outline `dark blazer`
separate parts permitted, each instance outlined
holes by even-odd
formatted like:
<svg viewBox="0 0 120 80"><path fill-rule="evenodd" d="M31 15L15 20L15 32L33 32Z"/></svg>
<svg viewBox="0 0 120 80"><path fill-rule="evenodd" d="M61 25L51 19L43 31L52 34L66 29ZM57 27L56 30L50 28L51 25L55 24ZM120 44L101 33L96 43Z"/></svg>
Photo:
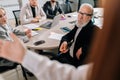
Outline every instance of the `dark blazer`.
<svg viewBox="0 0 120 80"><path fill-rule="evenodd" d="M73 65L78 66L82 64L83 64L83 62L86 57L88 53L89 47L90 49L90 44L92 40L95 30L99 30L99 28L94 25L93 24L91 20L86 26L82 28L78 35L76 39L75 46L73 51L74 55L73 53L73 61L74 59L73 63L74 61ZM76 32L78 28L76 25L69 33L62 37L62 39L60 44L60 46L62 42L65 41L70 42L72 39L74 42L74 37ZM78 60L76 56L76 52L77 52L79 48L82 48L82 55L80 56L80 60ZM70 51L66 52L69 53L69 52Z"/></svg>
<svg viewBox="0 0 120 80"><path fill-rule="evenodd" d="M62 9L61 9L59 4L56 0L56 3L55 10L52 9L51 3L52 2L48 1L44 4L43 9L47 16L47 18L49 18L53 19L56 15L57 12L61 13L59 14L63 13Z"/></svg>

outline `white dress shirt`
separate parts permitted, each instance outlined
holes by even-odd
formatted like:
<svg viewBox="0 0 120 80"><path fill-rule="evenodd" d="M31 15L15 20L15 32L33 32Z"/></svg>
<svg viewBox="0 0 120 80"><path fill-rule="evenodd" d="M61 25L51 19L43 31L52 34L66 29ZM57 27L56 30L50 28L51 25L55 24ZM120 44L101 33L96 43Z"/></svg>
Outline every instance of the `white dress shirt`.
<svg viewBox="0 0 120 80"><path fill-rule="evenodd" d="M30 71L36 76L38 80L86 80L87 78L88 71L90 70L91 66L91 64L84 65L77 68L74 67L70 65L66 64L62 64L56 61L50 61L47 57L40 55L37 54L33 52L29 51L27 51L27 53L24 57L22 64L22 65Z"/></svg>
<svg viewBox="0 0 120 80"><path fill-rule="evenodd" d="M75 35L74 40L74 41L71 46L70 49L70 56L73 57L73 52L76 40L77 37L82 28L83 27L78 27L78 28Z"/></svg>
<svg viewBox="0 0 120 80"><path fill-rule="evenodd" d="M71 46L70 49L70 56L73 57L73 53L76 40L77 37L79 33L83 27L84 26L79 25L78 21L77 23L76 21L76 25L78 28L76 32L74 37L74 41Z"/></svg>
<svg viewBox="0 0 120 80"><path fill-rule="evenodd" d="M76 40L76 39L82 28L88 24L88 22L85 23L87 24L82 24L81 26L78 22L77 20L76 25L78 28L76 32L74 37L74 41L71 46L70 49L70 56L73 57L73 53Z"/></svg>

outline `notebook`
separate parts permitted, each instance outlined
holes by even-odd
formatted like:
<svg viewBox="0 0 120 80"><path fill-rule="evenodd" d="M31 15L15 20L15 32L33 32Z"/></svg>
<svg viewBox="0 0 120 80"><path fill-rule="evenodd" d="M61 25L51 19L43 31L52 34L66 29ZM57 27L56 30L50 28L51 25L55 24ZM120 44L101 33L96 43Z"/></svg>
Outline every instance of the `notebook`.
<svg viewBox="0 0 120 80"><path fill-rule="evenodd" d="M48 21L41 25L39 26L41 27L49 29L52 27L56 26L59 22L60 18L60 15L58 15L54 17L53 21Z"/></svg>

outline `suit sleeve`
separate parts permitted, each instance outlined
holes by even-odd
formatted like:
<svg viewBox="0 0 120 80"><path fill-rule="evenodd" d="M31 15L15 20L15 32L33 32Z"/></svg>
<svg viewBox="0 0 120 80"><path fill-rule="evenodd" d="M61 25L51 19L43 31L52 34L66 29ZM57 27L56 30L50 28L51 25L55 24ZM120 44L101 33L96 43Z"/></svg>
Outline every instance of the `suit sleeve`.
<svg viewBox="0 0 120 80"><path fill-rule="evenodd" d="M23 6L21 9L20 14L20 18L21 24L25 24L30 23L33 19L33 17L29 18L27 18L26 14L26 10L27 6Z"/></svg>
<svg viewBox="0 0 120 80"><path fill-rule="evenodd" d="M70 32L63 36L60 42L59 48L61 46L62 42L67 41L67 42L71 42L74 38L76 31L77 27L75 26Z"/></svg>
<svg viewBox="0 0 120 80"><path fill-rule="evenodd" d="M58 11L60 14L64 13L59 3L57 1Z"/></svg>
<svg viewBox="0 0 120 80"><path fill-rule="evenodd" d="M25 36L27 34L23 31L21 31L17 29L13 29L13 33L17 35Z"/></svg>
<svg viewBox="0 0 120 80"><path fill-rule="evenodd" d="M46 15L44 11L41 7L39 7L40 11L41 19L38 21L42 21L46 19Z"/></svg>
<svg viewBox="0 0 120 80"><path fill-rule="evenodd" d="M43 7L43 9L47 16L47 18L48 18L52 19L56 16L54 15L49 14L48 9L49 4L50 3L46 2Z"/></svg>

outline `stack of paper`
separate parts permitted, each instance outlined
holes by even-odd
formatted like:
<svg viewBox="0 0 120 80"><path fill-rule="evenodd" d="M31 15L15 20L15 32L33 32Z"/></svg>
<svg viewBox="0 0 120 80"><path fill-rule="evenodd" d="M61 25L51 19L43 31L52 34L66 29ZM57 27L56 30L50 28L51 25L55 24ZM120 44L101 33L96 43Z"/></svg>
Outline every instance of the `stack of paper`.
<svg viewBox="0 0 120 80"><path fill-rule="evenodd" d="M32 31L31 34L33 36L37 35L38 33L36 31Z"/></svg>
<svg viewBox="0 0 120 80"><path fill-rule="evenodd" d="M61 40L61 39L63 35L64 34L60 34L53 32L51 32L49 37L48 38L59 40Z"/></svg>
<svg viewBox="0 0 120 80"><path fill-rule="evenodd" d="M29 29L34 29L40 26L37 25L35 24L27 24L23 26Z"/></svg>

